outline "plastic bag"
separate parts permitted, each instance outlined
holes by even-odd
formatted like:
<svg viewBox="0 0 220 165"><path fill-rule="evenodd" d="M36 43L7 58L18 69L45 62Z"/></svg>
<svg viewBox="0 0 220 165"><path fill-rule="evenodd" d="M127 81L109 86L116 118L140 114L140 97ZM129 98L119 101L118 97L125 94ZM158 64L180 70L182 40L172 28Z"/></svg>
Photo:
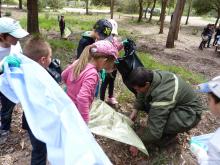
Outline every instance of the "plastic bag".
<svg viewBox="0 0 220 165"><path fill-rule="evenodd" d="M122 77L124 83L128 88L128 89L136 95L136 91L129 85L129 76L132 70L138 67L142 67L144 66L136 54L135 50L136 48L136 46L133 40L127 39L128 42L124 45L125 55L117 60L116 66Z"/></svg>
<svg viewBox="0 0 220 165"><path fill-rule="evenodd" d="M100 100L95 100L92 105L92 107L90 113L90 120L88 125L91 131L95 134L109 138L117 141L137 147L138 149L147 155L148 155L148 153L143 143L131 127L130 127L133 123L128 117L121 114L115 111L114 109L104 102Z"/></svg>
<svg viewBox="0 0 220 165"><path fill-rule="evenodd" d="M51 165L76 165L87 164L92 165L96 164L101 165L105 164L110 165L111 163L103 151L94 138L78 111L76 107L72 101L50 75L47 71L38 64L25 56L21 55L20 54L21 64L20 68L9 68L7 64L4 64L5 70L4 74L1 75L0 82L0 91L7 97L14 102L20 102L23 108L29 126L36 138L46 143L47 149L48 159Z"/></svg>

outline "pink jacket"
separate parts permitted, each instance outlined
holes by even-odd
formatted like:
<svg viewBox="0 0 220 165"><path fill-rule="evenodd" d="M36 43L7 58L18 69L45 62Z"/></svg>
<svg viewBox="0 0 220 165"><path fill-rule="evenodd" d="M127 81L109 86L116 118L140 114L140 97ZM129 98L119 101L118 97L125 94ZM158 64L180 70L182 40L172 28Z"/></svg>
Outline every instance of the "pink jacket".
<svg viewBox="0 0 220 165"><path fill-rule="evenodd" d="M85 122L88 123L89 119L89 115L90 107L94 98L95 94L95 90L99 80L99 76L96 67L92 64L87 64L85 69L84 69L76 79L73 75L73 67L76 63L78 60L71 65L66 68L62 73L62 78L66 85L67 89L67 93L68 95L72 100L75 104L79 111Z"/></svg>

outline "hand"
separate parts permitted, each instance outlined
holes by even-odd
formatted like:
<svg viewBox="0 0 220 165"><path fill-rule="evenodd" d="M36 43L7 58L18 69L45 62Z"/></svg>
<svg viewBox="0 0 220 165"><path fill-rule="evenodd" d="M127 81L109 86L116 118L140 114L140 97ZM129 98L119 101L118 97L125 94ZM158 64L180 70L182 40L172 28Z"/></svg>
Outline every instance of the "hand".
<svg viewBox="0 0 220 165"><path fill-rule="evenodd" d="M137 116L137 110L133 110L129 117L132 121L136 121L135 120Z"/></svg>
<svg viewBox="0 0 220 165"><path fill-rule="evenodd" d="M122 45L125 46L127 43L128 45L128 40L126 39L122 41Z"/></svg>
<svg viewBox="0 0 220 165"><path fill-rule="evenodd" d="M137 156L138 152L138 149L136 147L132 146L131 145L129 150L131 154L133 157Z"/></svg>

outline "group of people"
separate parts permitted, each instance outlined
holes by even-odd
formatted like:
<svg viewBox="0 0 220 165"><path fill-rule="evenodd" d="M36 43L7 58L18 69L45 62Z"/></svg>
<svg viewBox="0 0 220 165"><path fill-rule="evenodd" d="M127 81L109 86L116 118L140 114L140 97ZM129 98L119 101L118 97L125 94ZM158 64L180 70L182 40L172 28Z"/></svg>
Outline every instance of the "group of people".
<svg viewBox="0 0 220 165"><path fill-rule="evenodd" d="M139 67L133 69L129 76L129 85L135 89L137 93L134 109L130 116L130 120L135 120L139 111L145 111L148 115L148 120L147 125L142 127L137 133L140 137L146 146L152 144L163 146L169 145L171 140L176 138L177 134L183 132L187 131L196 126L201 119L203 108L199 98L195 92L188 83L175 74L167 71L149 70L143 67ZM66 86L66 92L77 108L86 124L88 124L90 120L89 112L96 93L101 85L100 97L104 102L106 89L109 84L109 94L106 101L112 104L118 103L114 97L113 92L116 73L115 62L119 56L119 52L123 47L123 42L119 42L117 38L118 33L117 28L117 23L113 20L100 19L96 22L91 31L83 33L82 37L79 42L77 50L77 59L62 72L62 80ZM37 36L29 38L24 46L23 53L18 40L28 35L28 34L20 25L16 20L4 17L0 19L0 51L2 74L4 71L3 63L7 61L8 64L14 67L19 67L20 63L19 56L10 56L11 53L17 54L21 53L40 64L46 70L51 62L52 55L52 51L49 44L43 39ZM23 127L28 130L32 146L32 152L31 165L46 165L47 153L46 144L36 138L29 127L25 119L25 114L23 114ZM9 100L1 93L1 133L0 138L10 130L11 116L15 104ZM209 93L209 100L210 108L219 114L220 110L219 106L220 92L219 87L220 83L220 79L216 79L211 82L202 86L205 90L200 91ZM130 151L133 156L136 156L138 152L137 148L131 146ZM100 75L103 75L103 71L105 75L100 83Z"/></svg>
<svg viewBox="0 0 220 165"><path fill-rule="evenodd" d="M210 45L213 34L214 36L214 40L212 45L214 46L216 45L218 40L220 37L220 25L217 27L216 28L214 24L209 24L203 29L202 36L202 42L200 44L199 48L202 49L205 47L210 48Z"/></svg>

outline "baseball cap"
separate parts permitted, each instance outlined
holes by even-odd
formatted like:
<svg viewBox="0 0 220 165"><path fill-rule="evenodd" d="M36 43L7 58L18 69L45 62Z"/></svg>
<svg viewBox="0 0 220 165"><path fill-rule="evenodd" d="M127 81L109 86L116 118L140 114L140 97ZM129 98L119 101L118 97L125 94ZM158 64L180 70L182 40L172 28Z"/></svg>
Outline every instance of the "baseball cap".
<svg viewBox="0 0 220 165"><path fill-rule="evenodd" d="M91 52L96 53L102 54L106 56L113 56L116 60L118 56L118 51L113 45L110 41L106 40L100 40L92 44L92 47Z"/></svg>
<svg viewBox="0 0 220 165"><path fill-rule="evenodd" d="M110 22L107 20L105 19L101 19L97 21L93 27L93 28L95 31L96 32L99 34L100 39L104 39L110 36L112 31L112 26Z"/></svg>
<svg viewBox="0 0 220 165"><path fill-rule="evenodd" d="M198 89L196 90L197 92L208 93L213 92L216 96L220 98L220 76L218 76L212 79L212 80L205 83L200 84L198 85Z"/></svg>
<svg viewBox="0 0 220 165"><path fill-rule="evenodd" d="M118 34L118 25L116 21L112 19L107 20L110 22L112 26L112 30L111 34L119 35Z"/></svg>
<svg viewBox="0 0 220 165"><path fill-rule="evenodd" d="M20 21L17 21L11 18L7 17L4 17L0 18L0 33L7 33L14 37L19 39L24 37L28 35L29 33L21 27L21 26L19 22Z"/></svg>

